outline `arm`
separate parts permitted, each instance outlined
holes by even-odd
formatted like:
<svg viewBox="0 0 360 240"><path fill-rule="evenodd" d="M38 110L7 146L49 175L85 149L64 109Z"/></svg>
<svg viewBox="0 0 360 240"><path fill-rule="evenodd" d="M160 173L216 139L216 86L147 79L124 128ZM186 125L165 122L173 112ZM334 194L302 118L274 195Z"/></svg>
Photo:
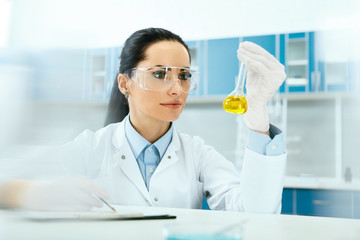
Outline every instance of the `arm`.
<svg viewBox="0 0 360 240"><path fill-rule="evenodd" d="M235 172L231 168L216 151L210 150L204 158L203 171L204 190L209 193L208 203L212 209L222 209L251 212L272 213L280 213L282 190L283 186L282 183L285 170L286 158L284 151L283 136L280 130L274 127L270 128L267 104L268 100L271 99L286 77L283 66L271 55L259 46L250 42L240 43L238 54L238 58L245 64L248 71L246 84L248 109L243 118L246 125L249 129L249 139L248 146L245 151L245 155L240 176Z"/></svg>
<svg viewBox="0 0 360 240"><path fill-rule="evenodd" d="M268 156L254 152L246 147L242 168L240 174L235 168L233 164L213 148L205 145L199 144L196 149L204 149L202 156L201 155L199 165L200 173L200 180L204 185L204 192L211 209L248 212L267 213L279 213L281 208L282 185L286 162L286 154L282 154L277 156Z"/></svg>
<svg viewBox="0 0 360 240"><path fill-rule="evenodd" d="M36 160L29 160L33 168L26 174L34 177L30 180L20 179L10 179L0 182L0 204L9 207L37 210L67 211L72 210L89 210L93 207L100 207L104 204L93 195L99 196L105 199L109 198L108 193L99 187L92 181L86 177L87 169L86 159L89 157L83 156L90 151L92 139L90 132L85 132L74 140L62 146L50 149L39 156L35 156ZM37 180L41 177L47 180Z"/></svg>
<svg viewBox="0 0 360 240"><path fill-rule="evenodd" d="M22 180L16 179L18 180L12 179L14 180L7 180L1 183L0 186L0 205L6 206L9 207L20 207L21 205L21 201L23 193L26 191L31 183L30 181Z"/></svg>

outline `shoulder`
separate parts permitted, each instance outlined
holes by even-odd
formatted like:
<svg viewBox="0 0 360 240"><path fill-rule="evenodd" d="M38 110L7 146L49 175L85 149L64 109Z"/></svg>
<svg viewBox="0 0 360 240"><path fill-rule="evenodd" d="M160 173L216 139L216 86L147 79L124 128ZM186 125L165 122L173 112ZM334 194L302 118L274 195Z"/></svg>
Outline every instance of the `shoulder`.
<svg viewBox="0 0 360 240"><path fill-rule="evenodd" d="M174 136L177 136L182 147L188 150L189 149L199 152L205 151L210 149L214 147L211 146L206 144L204 140L201 137L197 136L192 136L188 134L179 132L175 128L174 131Z"/></svg>
<svg viewBox="0 0 360 240"><path fill-rule="evenodd" d="M97 145L102 142L106 141L107 139L112 140L112 139L117 132L122 131L123 131L123 122L118 122L120 123L114 123L102 128L98 129L97 131L93 131L89 129L86 129L75 138L74 141L79 143L93 145Z"/></svg>

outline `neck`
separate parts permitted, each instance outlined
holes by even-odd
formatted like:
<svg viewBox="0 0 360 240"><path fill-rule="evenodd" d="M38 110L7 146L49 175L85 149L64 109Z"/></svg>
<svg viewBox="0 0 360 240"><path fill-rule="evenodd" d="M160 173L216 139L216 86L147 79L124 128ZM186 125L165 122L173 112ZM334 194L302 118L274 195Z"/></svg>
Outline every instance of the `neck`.
<svg viewBox="0 0 360 240"><path fill-rule="evenodd" d="M133 114L132 115L130 110L130 121L135 130L143 137L148 141L151 143L154 143L159 139L167 132L170 127L170 122L162 121L156 119L150 118L141 118L141 119L137 117Z"/></svg>

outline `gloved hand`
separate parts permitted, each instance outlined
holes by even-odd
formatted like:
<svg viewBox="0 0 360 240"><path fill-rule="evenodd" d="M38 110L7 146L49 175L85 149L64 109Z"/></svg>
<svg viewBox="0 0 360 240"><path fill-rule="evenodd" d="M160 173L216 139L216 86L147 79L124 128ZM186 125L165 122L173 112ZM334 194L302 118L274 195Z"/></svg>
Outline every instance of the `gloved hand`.
<svg viewBox="0 0 360 240"><path fill-rule="evenodd" d="M283 65L273 56L261 47L251 42L241 42L238 51L238 59L244 63L248 72L247 74L246 87L247 92L246 97L248 105L248 109L243 118L248 128L257 131L265 132L269 130L269 117L267 105L268 100L272 98L277 90L285 80L286 76Z"/></svg>
<svg viewBox="0 0 360 240"><path fill-rule="evenodd" d="M103 203L95 196L98 196L104 199L110 198L107 192L99 187L89 179L83 176L66 176L55 180L39 182L33 182L28 185L24 191L19 206L25 208L34 210L57 211L87 211L94 207L102 207Z"/></svg>

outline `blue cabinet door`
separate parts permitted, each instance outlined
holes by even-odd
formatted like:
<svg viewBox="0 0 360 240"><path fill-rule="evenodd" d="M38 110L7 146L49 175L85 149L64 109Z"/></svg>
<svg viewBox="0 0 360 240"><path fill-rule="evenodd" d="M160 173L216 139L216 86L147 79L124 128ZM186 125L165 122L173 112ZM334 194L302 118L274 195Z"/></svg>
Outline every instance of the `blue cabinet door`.
<svg viewBox="0 0 360 240"><path fill-rule="evenodd" d="M227 95L233 91L235 86L235 80L238 73L239 62L237 58L237 51L239 44L239 38L228 38L226 39L220 39L208 40L207 44L208 48L207 55L207 70L207 94L212 95Z"/></svg>
<svg viewBox="0 0 360 240"><path fill-rule="evenodd" d="M294 200L293 195L296 190L292 189L283 189L282 198L282 207L281 214L294 214L293 210L294 208Z"/></svg>
<svg viewBox="0 0 360 240"><path fill-rule="evenodd" d="M243 36L242 41L249 41L254 43L260 46L266 50L271 54L274 56L276 55L276 35L263 35L261 36L254 36L244 37Z"/></svg>
<svg viewBox="0 0 360 240"><path fill-rule="evenodd" d="M331 217L341 217L352 218L352 210L351 206L352 196L352 192L349 191L315 190L298 189L296 193L296 200L297 204L296 208L297 212L295 213L302 215L324 216Z"/></svg>

